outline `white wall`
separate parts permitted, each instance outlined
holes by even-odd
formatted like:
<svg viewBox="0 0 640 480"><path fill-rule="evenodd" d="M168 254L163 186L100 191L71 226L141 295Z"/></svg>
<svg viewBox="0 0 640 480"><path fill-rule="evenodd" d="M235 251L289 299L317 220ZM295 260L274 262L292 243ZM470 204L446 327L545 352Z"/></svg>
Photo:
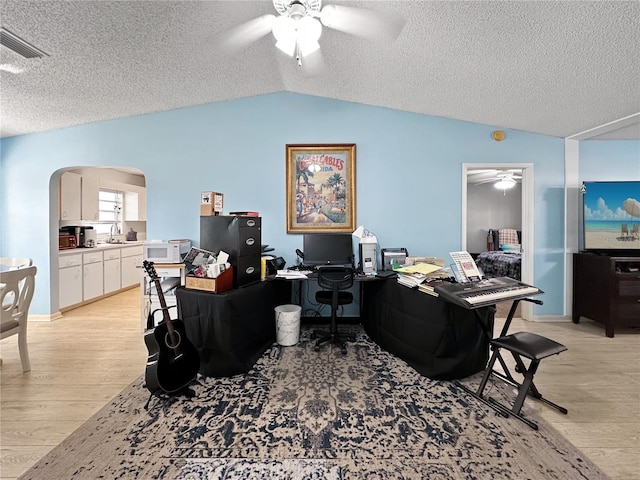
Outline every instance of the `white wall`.
<svg viewBox="0 0 640 480"><path fill-rule="evenodd" d="M468 184L467 189L467 251L477 253L487 251L487 235L488 229L512 228L518 230L522 230L522 221L521 217L522 205L522 189L519 183L510 190L503 191L495 188L491 182L479 185Z"/></svg>

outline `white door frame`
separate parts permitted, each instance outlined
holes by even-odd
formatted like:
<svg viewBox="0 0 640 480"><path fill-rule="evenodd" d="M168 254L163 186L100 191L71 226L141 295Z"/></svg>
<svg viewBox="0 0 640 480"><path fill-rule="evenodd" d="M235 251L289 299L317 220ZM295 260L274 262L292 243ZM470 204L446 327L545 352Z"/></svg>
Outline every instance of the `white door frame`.
<svg viewBox="0 0 640 480"><path fill-rule="evenodd" d="M522 249L521 282L534 285L534 220L534 163L462 163L462 236L461 240L462 250L467 250L467 178L469 170L486 169L522 169L522 209L521 216L523 228L521 241ZM529 302L520 302L523 319L531 319L533 315L533 305Z"/></svg>

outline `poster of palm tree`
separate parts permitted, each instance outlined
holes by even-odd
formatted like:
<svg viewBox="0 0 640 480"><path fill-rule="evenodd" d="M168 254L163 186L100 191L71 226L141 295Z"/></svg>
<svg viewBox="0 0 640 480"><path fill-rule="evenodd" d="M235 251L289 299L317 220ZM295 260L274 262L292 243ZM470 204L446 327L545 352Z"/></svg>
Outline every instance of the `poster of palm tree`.
<svg viewBox="0 0 640 480"><path fill-rule="evenodd" d="M327 144L323 145L286 145L286 168L287 186L286 191L287 213L287 233L351 233L355 228L355 164L356 148L355 144Z"/></svg>

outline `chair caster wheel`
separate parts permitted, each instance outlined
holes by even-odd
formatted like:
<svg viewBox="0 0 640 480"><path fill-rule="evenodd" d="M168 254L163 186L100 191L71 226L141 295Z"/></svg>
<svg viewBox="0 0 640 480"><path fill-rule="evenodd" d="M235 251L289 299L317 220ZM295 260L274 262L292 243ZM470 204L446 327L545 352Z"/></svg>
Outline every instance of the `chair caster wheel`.
<svg viewBox="0 0 640 480"><path fill-rule="evenodd" d="M314 344L314 351L318 352L320 350L320 346L316 344L315 346Z"/></svg>
<svg viewBox="0 0 640 480"><path fill-rule="evenodd" d="M342 348L341 351L342 355L346 355L347 354L347 350L346 348Z"/></svg>

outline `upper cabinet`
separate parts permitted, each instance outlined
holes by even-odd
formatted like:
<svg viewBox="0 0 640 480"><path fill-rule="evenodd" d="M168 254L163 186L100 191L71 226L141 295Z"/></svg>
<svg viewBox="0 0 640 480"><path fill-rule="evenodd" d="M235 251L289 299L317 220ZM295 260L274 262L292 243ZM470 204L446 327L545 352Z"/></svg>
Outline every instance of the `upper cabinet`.
<svg viewBox="0 0 640 480"><path fill-rule="evenodd" d="M127 186L128 190L124 192L124 221L146 221L146 188L133 186Z"/></svg>
<svg viewBox="0 0 640 480"><path fill-rule="evenodd" d="M60 192L60 220L81 220L81 206L82 198L81 194L82 186L82 176L78 174L70 172L66 172L61 175Z"/></svg>
<svg viewBox="0 0 640 480"><path fill-rule="evenodd" d="M81 197L82 201L81 210L81 220L94 221L99 220L99 191L98 180L96 177L86 176L82 176L82 186Z"/></svg>
<svg viewBox="0 0 640 480"><path fill-rule="evenodd" d="M97 177L85 176L71 172L66 172L61 175L60 192L60 220L78 220L95 221L99 220L99 205L98 182Z"/></svg>

